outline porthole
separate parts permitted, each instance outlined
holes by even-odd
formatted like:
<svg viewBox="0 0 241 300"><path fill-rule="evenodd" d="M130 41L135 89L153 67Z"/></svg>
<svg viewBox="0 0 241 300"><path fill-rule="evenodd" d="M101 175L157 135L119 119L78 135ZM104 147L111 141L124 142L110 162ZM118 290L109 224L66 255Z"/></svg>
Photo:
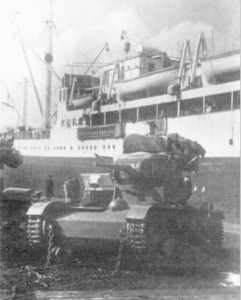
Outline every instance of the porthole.
<svg viewBox="0 0 241 300"><path fill-rule="evenodd" d="M72 147L71 145L70 150L73 150L73 146Z"/></svg>
<svg viewBox="0 0 241 300"><path fill-rule="evenodd" d="M113 149L115 149L115 145L113 145Z"/></svg>
<svg viewBox="0 0 241 300"><path fill-rule="evenodd" d="M95 151L97 148L96 144L94 147Z"/></svg>
<svg viewBox="0 0 241 300"><path fill-rule="evenodd" d="M103 145L103 149L105 149L105 145Z"/></svg>
<svg viewBox="0 0 241 300"><path fill-rule="evenodd" d="M92 146L90 146L90 150L92 150Z"/></svg>
<svg viewBox="0 0 241 300"><path fill-rule="evenodd" d="M108 145L108 149L110 149L110 145Z"/></svg>

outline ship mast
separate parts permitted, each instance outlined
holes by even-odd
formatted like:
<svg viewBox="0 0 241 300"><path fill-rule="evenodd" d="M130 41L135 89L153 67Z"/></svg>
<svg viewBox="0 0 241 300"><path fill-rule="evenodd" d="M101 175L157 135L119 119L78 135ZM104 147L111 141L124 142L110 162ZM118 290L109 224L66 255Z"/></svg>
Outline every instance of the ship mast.
<svg viewBox="0 0 241 300"><path fill-rule="evenodd" d="M45 57L45 61L48 66L47 71L46 93L45 110L45 128L50 128L51 104L51 98L52 78L52 70L51 72L52 67L53 55L52 56L53 50L53 25L52 16L53 12L52 7L53 9L53 0L50 0L50 17L47 23L49 31L49 32L48 52Z"/></svg>
<svg viewBox="0 0 241 300"><path fill-rule="evenodd" d="M27 78L23 78L23 125L26 130L27 128L27 110L28 94L28 86L29 82Z"/></svg>

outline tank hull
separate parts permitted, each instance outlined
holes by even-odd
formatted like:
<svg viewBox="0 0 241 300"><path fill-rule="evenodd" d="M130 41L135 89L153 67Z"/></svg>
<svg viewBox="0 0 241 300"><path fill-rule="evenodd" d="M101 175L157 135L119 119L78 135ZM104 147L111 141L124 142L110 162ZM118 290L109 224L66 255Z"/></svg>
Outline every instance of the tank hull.
<svg viewBox="0 0 241 300"><path fill-rule="evenodd" d="M203 158L199 168L199 173L191 174L193 185L193 194L190 200L196 205L199 205L208 199L209 202L214 204L217 208L223 211L227 220L232 223L239 223L240 173L240 159L237 157L216 157L214 158ZM52 174L54 181L54 193L55 197L64 198L63 182L70 176L75 175L80 181L80 173L94 173L101 172L102 169L95 166L96 159L92 158L40 157L26 157L25 155L23 164L17 169L12 169L5 166L5 186L30 187L39 190L44 190L45 185L45 181L48 175ZM83 188L83 182L80 182ZM113 160L109 159L110 163ZM106 169L103 171L110 171Z"/></svg>

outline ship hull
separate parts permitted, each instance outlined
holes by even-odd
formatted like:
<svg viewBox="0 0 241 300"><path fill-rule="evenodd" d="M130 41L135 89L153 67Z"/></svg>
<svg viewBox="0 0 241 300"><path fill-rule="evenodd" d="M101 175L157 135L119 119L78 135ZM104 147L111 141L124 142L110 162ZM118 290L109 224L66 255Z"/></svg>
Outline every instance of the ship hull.
<svg viewBox="0 0 241 300"><path fill-rule="evenodd" d="M238 223L239 221L240 170L240 159L237 157L217 157L213 158L204 158L201 163L199 172L192 174L193 188L193 195L190 201L194 206L200 206L204 201L208 201L214 204L216 208L224 211L226 219L232 222ZM11 169L5 166L5 185L29 187L39 190L43 190L43 196L45 193L45 181L48 175L52 174L54 181L54 192L55 196L63 198L64 194L63 184L68 177L75 175L81 181L80 173L108 172L109 169L97 168L95 164L96 162L95 158L88 158L44 157L24 157L24 163L17 169ZM84 183L80 181L82 193L83 191ZM107 159L110 163L111 158Z"/></svg>

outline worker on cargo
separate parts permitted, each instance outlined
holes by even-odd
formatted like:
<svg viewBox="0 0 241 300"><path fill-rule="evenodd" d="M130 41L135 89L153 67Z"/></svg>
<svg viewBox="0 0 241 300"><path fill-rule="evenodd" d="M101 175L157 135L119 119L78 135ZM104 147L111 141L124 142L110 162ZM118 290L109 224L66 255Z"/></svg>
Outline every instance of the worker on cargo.
<svg viewBox="0 0 241 300"><path fill-rule="evenodd" d="M51 175L50 174L46 180L45 184L46 188L46 201L50 201L52 199L50 198L54 196L53 190L54 184L54 183Z"/></svg>

